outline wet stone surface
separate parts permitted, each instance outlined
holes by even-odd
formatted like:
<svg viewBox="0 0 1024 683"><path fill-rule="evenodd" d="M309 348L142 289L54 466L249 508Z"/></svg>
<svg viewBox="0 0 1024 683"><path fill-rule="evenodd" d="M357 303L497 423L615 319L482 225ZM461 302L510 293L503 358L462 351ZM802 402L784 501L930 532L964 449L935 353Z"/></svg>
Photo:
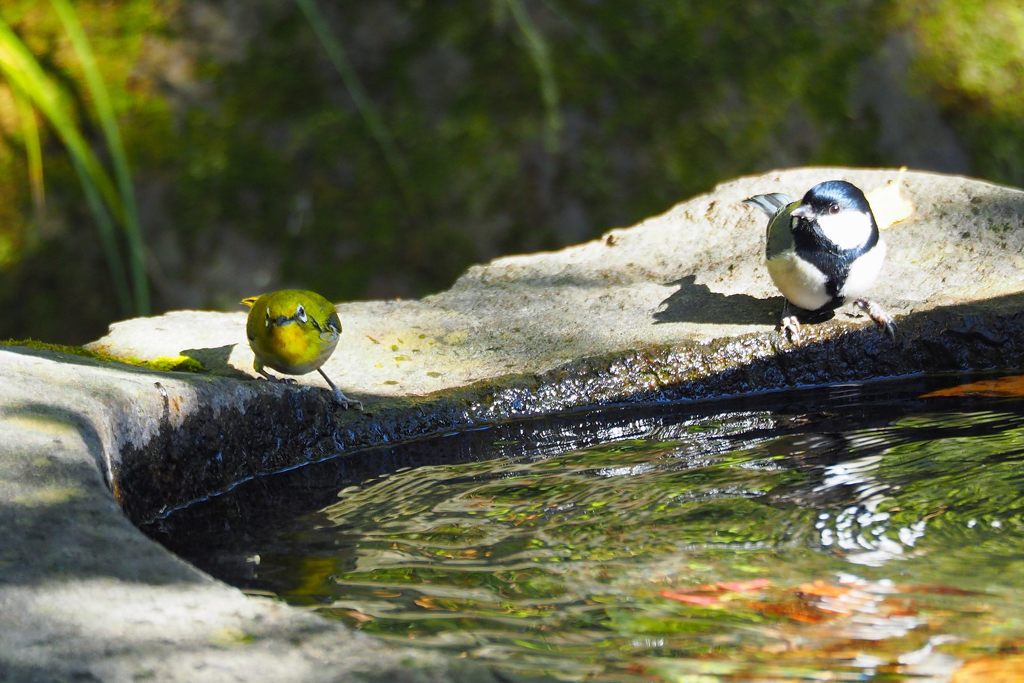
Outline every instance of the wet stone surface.
<svg viewBox="0 0 1024 683"><path fill-rule="evenodd" d="M201 362L206 373L161 372L12 346L0 349L0 431L0 520L13 532L0 550L0 665L39 681L50 671L108 679L146 674L161 680L227 680L279 673L278 680L315 680L324 662L344 664L346 675L394 680L399 670L411 680L487 680L480 671L418 653L412 670L404 653L278 605L250 600L180 562L140 535L118 511L139 522L256 476L360 449L519 417L621 402L702 399L807 385L931 371L1020 366L1024 352L1024 192L956 177L908 173L900 181L915 213L884 231L890 253L876 297L896 319L900 332L894 344L845 308L831 321L806 327L802 345L789 345L774 328L782 302L762 266L764 217L739 202L751 194L781 190L797 196L824 178L845 178L870 191L887 187L897 172L802 169L735 180L632 228L613 230L600 239L554 253L510 257L472 268L448 291L416 301L355 302L338 305L345 332L325 370L348 395L362 401L369 414L339 410L316 373L290 386L256 380L244 332L245 312L182 311L119 323L91 349L143 359L185 356ZM98 627L91 620L105 604L123 604L127 582L136 607ZM187 640L191 658L169 660L152 644ZM146 616L135 625L130 612Z"/></svg>

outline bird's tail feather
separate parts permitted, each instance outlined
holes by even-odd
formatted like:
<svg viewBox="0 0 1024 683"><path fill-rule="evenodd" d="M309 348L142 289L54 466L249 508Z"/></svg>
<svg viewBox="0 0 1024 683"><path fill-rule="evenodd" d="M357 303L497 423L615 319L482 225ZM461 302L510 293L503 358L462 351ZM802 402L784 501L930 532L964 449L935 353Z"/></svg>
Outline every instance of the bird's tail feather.
<svg viewBox="0 0 1024 683"><path fill-rule="evenodd" d="M790 196L782 193L768 193L753 196L742 201L756 207L766 213L769 217L773 217L780 210L794 201Z"/></svg>

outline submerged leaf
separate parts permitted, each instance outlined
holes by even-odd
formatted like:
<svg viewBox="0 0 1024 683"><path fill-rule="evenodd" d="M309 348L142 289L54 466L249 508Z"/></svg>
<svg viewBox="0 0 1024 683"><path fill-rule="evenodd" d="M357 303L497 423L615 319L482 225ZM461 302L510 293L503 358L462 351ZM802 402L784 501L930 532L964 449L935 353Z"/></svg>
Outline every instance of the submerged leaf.
<svg viewBox="0 0 1024 683"><path fill-rule="evenodd" d="M762 578L750 580L718 582L711 584L705 584L672 590L667 589L660 592L660 596L688 604L701 605L710 605L721 601L722 597L729 593L734 593L758 591L771 586L771 580Z"/></svg>
<svg viewBox="0 0 1024 683"><path fill-rule="evenodd" d="M764 578L742 581L720 582L716 583L715 586L725 591L738 592L748 592L761 590L765 588L770 587L772 582L768 579Z"/></svg>
<svg viewBox="0 0 1024 683"><path fill-rule="evenodd" d="M843 586L839 586L819 580L813 581L815 582L802 584L796 588L796 592L800 593L807 596L833 598L840 597L849 593L851 587Z"/></svg>
<svg viewBox="0 0 1024 683"><path fill-rule="evenodd" d="M953 683L1013 683L1024 680L1024 655L1011 655L1013 656L985 658L968 662L955 672L952 679Z"/></svg>
<svg viewBox="0 0 1024 683"><path fill-rule="evenodd" d="M993 397L1024 397L1024 375L1013 375L989 380L978 381L933 391L923 394L921 398L980 396Z"/></svg>
<svg viewBox="0 0 1024 683"><path fill-rule="evenodd" d="M715 604L719 602L719 597L712 595L695 594L672 591L668 589L661 591L660 595L666 598L689 604L705 606Z"/></svg>

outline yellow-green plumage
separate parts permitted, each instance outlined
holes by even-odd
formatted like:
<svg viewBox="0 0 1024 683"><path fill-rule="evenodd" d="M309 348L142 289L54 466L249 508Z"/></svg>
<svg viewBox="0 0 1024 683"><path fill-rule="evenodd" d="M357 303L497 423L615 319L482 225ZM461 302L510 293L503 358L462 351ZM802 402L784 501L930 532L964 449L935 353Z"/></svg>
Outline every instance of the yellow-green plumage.
<svg viewBox="0 0 1024 683"><path fill-rule="evenodd" d="M250 307L246 327L247 337L255 356L254 369L268 379L276 379L267 373L265 367L290 375L300 375L316 370L323 376L341 403L362 406L356 401L351 401L334 385L321 368L336 348L342 327L337 312L332 304L319 294L308 290L289 289L276 291L245 299L241 303Z"/></svg>

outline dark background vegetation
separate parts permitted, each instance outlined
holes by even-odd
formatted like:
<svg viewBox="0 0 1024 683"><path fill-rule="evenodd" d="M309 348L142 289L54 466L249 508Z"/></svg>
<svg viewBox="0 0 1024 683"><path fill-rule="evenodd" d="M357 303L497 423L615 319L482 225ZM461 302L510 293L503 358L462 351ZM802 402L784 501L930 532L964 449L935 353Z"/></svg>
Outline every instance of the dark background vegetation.
<svg viewBox="0 0 1024 683"><path fill-rule="evenodd" d="M966 174L1024 186L1024 9L1018 0L691 1L563 0L205 0L79 0L73 3L107 85L131 166L154 312L187 306L233 310L241 297L281 286L309 286L335 300L417 296L447 287L466 266L501 254L559 247L647 217L733 176L799 164L900 166ZM40 116L46 205L32 202L26 129L4 80L0 81L0 335L79 343L103 334L109 322L138 313L119 304L94 224L65 149ZM107 163L80 66L49 1L4 0L0 15L64 91L82 129Z"/></svg>

